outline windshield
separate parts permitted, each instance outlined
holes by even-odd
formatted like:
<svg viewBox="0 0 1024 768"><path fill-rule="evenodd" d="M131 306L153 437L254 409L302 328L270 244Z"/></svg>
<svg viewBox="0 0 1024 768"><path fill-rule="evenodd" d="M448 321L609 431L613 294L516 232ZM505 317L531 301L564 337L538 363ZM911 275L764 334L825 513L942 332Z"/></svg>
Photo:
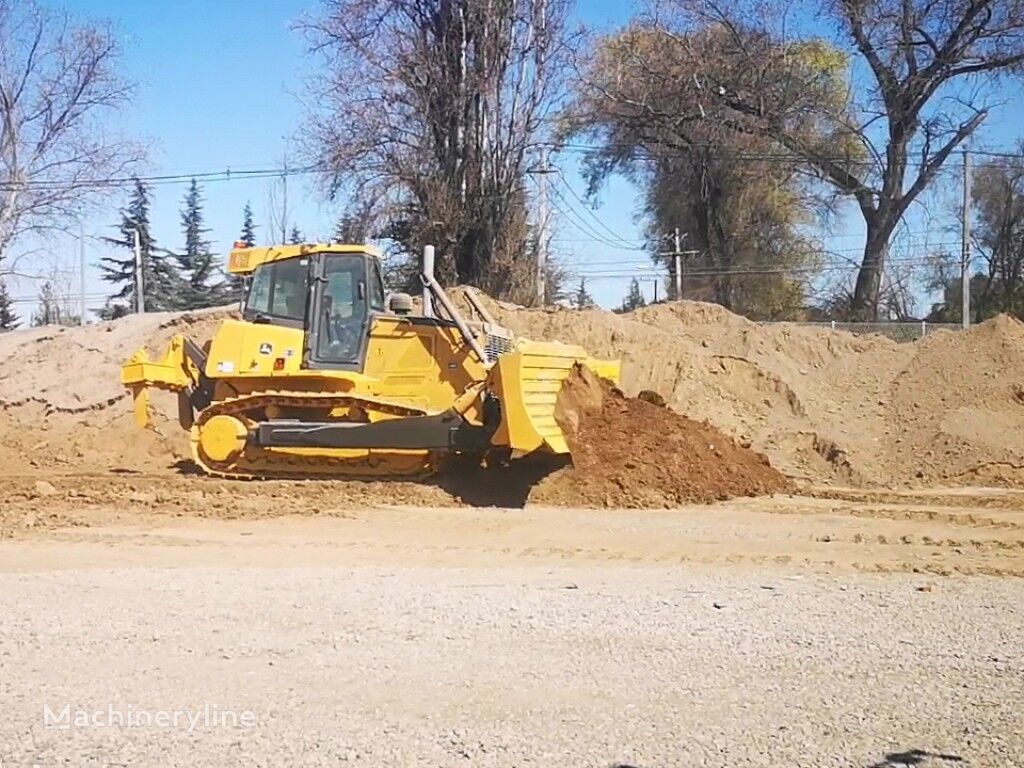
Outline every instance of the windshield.
<svg viewBox="0 0 1024 768"><path fill-rule="evenodd" d="M331 255L325 257L323 286L320 304L320 329L317 342L317 358L331 362L354 362L358 360L367 316L366 263L363 256Z"/></svg>
<svg viewBox="0 0 1024 768"><path fill-rule="evenodd" d="M262 265L255 270L245 306L246 319L253 319L258 316L301 322L305 319L308 290L308 258L296 258Z"/></svg>

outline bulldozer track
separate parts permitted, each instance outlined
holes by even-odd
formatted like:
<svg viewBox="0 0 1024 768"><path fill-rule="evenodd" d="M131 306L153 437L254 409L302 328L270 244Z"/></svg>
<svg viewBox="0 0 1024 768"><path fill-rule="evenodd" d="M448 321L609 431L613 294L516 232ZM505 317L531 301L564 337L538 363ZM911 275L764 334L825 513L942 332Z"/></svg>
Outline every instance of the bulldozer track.
<svg viewBox="0 0 1024 768"><path fill-rule="evenodd" d="M204 455L199 448L198 433L206 422L218 415L235 416L247 421L246 412L271 406L330 410L335 408L361 405L371 410L397 417L427 415L426 409L411 407L369 397L345 394L265 390L220 400L205 408L197 417L192 429L191 445L193 458L200 467L211 476L229 479L304 479L334 477L349 479L379 479L384 476L400 475L408 480L428 476L436 469L437 459L429 453L417 469L410 471L406 468L395 471L393 455L376 456L371 452L363 458L343 458L335 456L308 456L248 448L233 462L217 462Z"/></svg>

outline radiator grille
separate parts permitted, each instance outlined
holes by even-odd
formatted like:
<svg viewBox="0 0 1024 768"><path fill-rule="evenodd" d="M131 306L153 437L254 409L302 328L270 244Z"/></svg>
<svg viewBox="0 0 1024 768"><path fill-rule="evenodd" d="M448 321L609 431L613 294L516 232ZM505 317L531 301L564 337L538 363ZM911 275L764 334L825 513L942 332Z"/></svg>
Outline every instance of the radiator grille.
<svg viewBox="0 0 1024 768"><path fill-rule="evenodd" d="M493 334L488 332L486 335L485 352L488 363L493 363L502 355L513 350L514 344L512 338Z"/></svg>

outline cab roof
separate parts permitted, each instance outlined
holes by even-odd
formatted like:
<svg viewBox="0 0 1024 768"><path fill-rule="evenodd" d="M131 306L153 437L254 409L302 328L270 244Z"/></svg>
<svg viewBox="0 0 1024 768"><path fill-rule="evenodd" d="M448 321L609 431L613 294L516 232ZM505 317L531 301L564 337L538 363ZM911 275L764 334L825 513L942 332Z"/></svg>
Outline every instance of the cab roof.
<svg viewBox="0 0 1024 768"><path fill-rule="evenodd" d="M278 245L266 247L234 248L230 253L228 261L228 272L232 274L248 274L263 264L304 256L308 256L322 253L363 254L379 259L383 255L377 248L364 244L313 243L294 245Z"/></svg>

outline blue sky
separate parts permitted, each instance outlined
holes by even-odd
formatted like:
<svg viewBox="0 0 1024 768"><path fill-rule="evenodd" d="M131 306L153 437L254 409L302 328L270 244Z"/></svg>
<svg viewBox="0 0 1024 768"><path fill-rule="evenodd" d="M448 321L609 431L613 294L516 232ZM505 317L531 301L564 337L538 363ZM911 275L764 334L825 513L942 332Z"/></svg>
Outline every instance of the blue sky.
<svg viewBox="0 0 1024 768"><path fill-rule="evenodd" d="M171 3L130 0L72 0L64 5L80 17L109 20L118 32L123 48L122 68L124 76L138 85L134 99L115 127L150 146L149 174L179 174L230 169L241 170L279 166L304 116L300 99L304 79L315 64L306 54L303 38L289 28L301 15L318 12L316 0L181 0ZM635 218L638 191L622 180L613 180L600 194L601 205L592 215L583 211L570 192L562 190L567 201L554 200L558 207L576 206L575 214L558 216L555 249L570 271L588 263L588 271L635 271L638 275L651 274L649 260L642 252L612 245L608 241L638 242L642 234ZM208 234L218 252L224 253L237 236L244 203L252 202L262 238L267 239L269 181L235 179L204 184ZM328 235L338 212L307 179L296 179L289 184L293 220L308 238ZM154 187L153 225L159 244L172 249L181 246L179 211L184 183ZM115 195L104 209L96 212L86 221L89 295L107 292L94 265L108 248L95 239L112 231L123 196ZM627 20L632 4L613 0L578 0L579 20L596 29L609 29ZM856 216L844 216L836 223L832 246L855 257L862 231ZM626 280L594 277L587 285L601 305L617 305L626 290ZM992 143L1003 147L1011 142L1019 110L988 129ZM54 243L56 260L77 265L73 239ZM584 188L572 158L565 159L566 178L580 197ZM13 289L18 297L34 297L36 287L24 280ZM643 282L650 298L655 279ZM934 224L915 224L909 229L934 228ZM32 306L23 303L21 313L27 316ZM58 0L46 0L47 5L60 6ZM948 184L936 194L949 194ZM77 291L77 276L70 287Z"/></svg>

